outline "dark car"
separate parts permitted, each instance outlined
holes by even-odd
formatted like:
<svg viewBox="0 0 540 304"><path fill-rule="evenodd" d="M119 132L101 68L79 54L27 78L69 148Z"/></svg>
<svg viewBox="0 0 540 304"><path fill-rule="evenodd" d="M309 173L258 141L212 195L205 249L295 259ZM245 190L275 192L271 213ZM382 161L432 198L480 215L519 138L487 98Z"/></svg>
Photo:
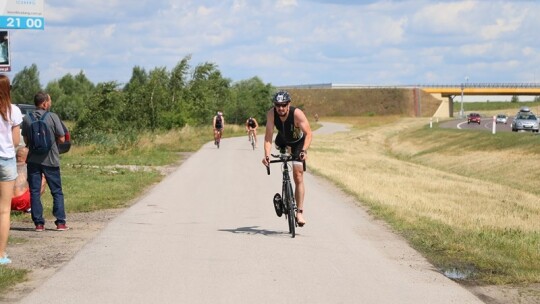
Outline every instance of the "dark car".
<svg viewBox="0 0 540 304"><path fill-rule="evenodd" d="M481 122L481 118L480 114L476 113L470 113L467 117L467 122L468 124L472 122L472 123L476 123L480 124Z"/></svg>
<svg viewBox="0 0 540 304"><path fill-rule="evenodd" d="M61 121L63 129L64 129L65 137L65 142L61 144L58 145L58 149L60 154L66 153L70 150L71 146L71 136L69 131L65 125L64 122ZM36 106L31 104L15 104L16 106L20 108L21 112L23 115L23 117L28 114L31 113L36 110ZM24 141L23 138L22 141Z"/></svg>
<svg viewBox="0 0 540 304"><path fill-rule="evenodd" d="M18 107L19 107L23 115L23 117L27 114L32 112L36 110L36 106L31 104L14 104Z"/></svg>

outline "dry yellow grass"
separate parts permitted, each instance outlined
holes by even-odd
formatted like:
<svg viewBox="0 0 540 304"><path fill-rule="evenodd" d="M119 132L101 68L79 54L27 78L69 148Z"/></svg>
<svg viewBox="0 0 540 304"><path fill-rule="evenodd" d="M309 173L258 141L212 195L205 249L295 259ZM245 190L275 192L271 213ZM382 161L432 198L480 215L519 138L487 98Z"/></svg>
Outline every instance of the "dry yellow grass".
<svg viewBox="0 0 540 304"><path fill-rule="evenodd" d="M448 155L427 154L413 161L400 159L397 155L409 153L413 154L426 149L425 143L418 147L413 140L407 141L399 140L397 135L408 130L422 127L430 122L425 119L404 118L391 123L383 124L375 128L353 128L349 133L315 136L311 147L310 168L334 181L371 207L382 207L391 212L394 220L406 223L427 222L449 228L454 231L464 231L468 234L498 233L508 231L537 235L540 229L540 196L511 186L503 182L499 183L489 179L475 178L472 172L458 173L467 168L472 168L476 171L495 171L493 163L500 163L500 160L508 160L504 171L506 175L498 178L502 181L507 178L518 178L515 166L526 165L526 170L532 170L533 184L539 186L537 179L540 168L540 161L532 159L523 160L509 152L488 151L455 153L452 158ZM525 277L509 279L520 281L540 281L539 268L532 275L528 273ZM525 245L525 260L530 251L536 251L531 258L537 258L540 251L533 242L532 248ZM358 118L354 118L349 121L353 126ZM522 260L521 265L527 265L528 261ZM480 251L490 250L483 247Z"/></svg>

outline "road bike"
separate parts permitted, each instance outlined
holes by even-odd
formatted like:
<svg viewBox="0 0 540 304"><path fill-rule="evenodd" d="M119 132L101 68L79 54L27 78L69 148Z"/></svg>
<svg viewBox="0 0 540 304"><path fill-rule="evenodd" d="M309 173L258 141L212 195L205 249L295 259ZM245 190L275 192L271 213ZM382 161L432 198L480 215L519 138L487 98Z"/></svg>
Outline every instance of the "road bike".
<svg viewBox="0 0 540 304"><path fill-rule="evenodd" d="M290 177L290 173L293 159L292 155L286 152L285 149L281 149L279 155L270 154L275 160L269 160L269 164L267 167L267 174L270 175L270 163L282 163L282 172L283 176L282 183L282 194L276 193L273 199L274 206L277 216L281 217L283 213L288 223L289 231L293 239L295 236L295 229L298 225L296 215L298 211ZM303 170L306 171L306 165L304 160L303 163Z"/></svg>
<svg viewBox="0 0 540 304"><path fill-rule="evenodd" d="M252 146L253 150L255 150L255 144L254 131L252 130L250 130L248 131L249 135L249 140Z"/></svg>
<svg viewBox="0 0 540 304"><path fill-rule="evenodd" d="M222 130L217 130L217 135L215 140L215 144L219 150L220 147L220 141L222 133Z"/></svg>

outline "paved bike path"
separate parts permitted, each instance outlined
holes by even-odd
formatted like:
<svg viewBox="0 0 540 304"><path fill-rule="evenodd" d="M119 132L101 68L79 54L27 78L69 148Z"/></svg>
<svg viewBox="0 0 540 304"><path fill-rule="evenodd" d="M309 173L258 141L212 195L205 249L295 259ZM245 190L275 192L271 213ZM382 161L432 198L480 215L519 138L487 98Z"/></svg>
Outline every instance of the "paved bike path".
<svg viewBox="0 0 540 304"><path fill-rule="evenodd" d="M306 226L298 229L296 239L289 238L286 220L275 215L272 204L272 196L281 189L281 173L278 166L273 166L269 177L261 163L262 149L252 150L246 137L223 140L219 150L210 142L183 163L180 167L114 220L69 262L50 278L24 298L21 303L320 303L483 303L469 292L439 273L401 239L388 231L384 224L375 221L350 198L319 178L306 173Z"/></svg>

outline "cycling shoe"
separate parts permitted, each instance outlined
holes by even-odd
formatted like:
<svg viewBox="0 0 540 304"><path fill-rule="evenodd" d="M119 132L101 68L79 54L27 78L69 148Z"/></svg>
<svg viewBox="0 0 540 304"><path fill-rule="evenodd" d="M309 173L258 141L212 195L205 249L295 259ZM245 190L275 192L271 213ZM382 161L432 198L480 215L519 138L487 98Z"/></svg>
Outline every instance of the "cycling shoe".
<svg viewBox="0 0 540 304"><path fill-rule="evenodd" d="M280 194L278 193L276 193L273 199L273 202L276 214L279 217L281 217L283 213L283 207L282 198Z"/></svg>

